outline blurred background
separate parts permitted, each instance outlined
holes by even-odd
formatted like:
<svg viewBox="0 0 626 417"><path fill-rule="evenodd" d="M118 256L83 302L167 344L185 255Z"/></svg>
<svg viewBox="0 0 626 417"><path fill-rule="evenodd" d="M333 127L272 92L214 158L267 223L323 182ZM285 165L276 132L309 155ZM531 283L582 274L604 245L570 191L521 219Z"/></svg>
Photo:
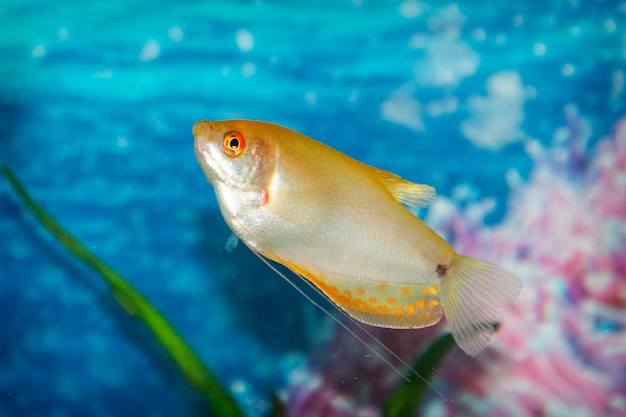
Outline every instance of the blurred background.
<svg viewBox="0 0 626 417"><path fill-rule="evenodd" d="M626 2L582 0L533 2L467 1L285 1L1 1L0 12L0 164L11 167L39 202L80 241L137 287L175 325L251 417L267 415L273 394L280 393L293 415L376 416L384 397L400 379L290 287L242 246L229 253L224 248L230 233L220 215L213 192L195 161L191 127L196 120L242 118L275 122L304 133L369 164L392 171L409 180L436 186L439 198L422 216L461 252L503 265L526 281L521 300L506 309L503 328L487 353L473 360L456 351L433 384L453 402L431 394L422 406L420 415L619 415L626 412L626 260L626 127L625 122ZM35 223L4 181L0 181L0 416L200 416L208 411L145 329L118 306L96 275L73 259ZM420 332L373 332L409 361L446 325Z"/></svg>

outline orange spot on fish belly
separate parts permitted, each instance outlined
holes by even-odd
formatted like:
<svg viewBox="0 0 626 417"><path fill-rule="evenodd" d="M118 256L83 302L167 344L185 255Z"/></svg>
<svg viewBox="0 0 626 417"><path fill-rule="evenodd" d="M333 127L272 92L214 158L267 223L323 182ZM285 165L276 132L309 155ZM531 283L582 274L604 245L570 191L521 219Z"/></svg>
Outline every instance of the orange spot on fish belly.
<svg viewBox="0 0 626 417"><path fill-rule="evenodd" d="M370 311L372 311L377 313L388 314L392 314L393 312L394 311L390 308L384 305L380 305Z"/></svg>
<svg viewBox="0 0 626 417"><path fill-rule="evenodd" d="M394 305L396 302L396 298L394 297L388 297L386 301L388 303L386 304Z"/></svg>
<svg viewBox="0 0 626 417"><path fill-rule="evenodd" d="M425 301L423 299L419 299L417 302L417 307L421 310L425 308Z"/></svg>
<svg viewBox="0 0 626 417"><path fill-rule="evenodd" d="M379 292L383 292L387 290L388 288L388 284L386 283L380 283L375 286L375 290Z"/></svg>
<svg viewBox="0 0 626 417"><path fill-rule="evenodd" d="M404 286L399 289L399 295L402 297L406 297L410 296L413 290L412 287L408 286Z"/></svg>
<svg viewBox="0 0 626 417"><path fill-rule="evenodd" d="M412 304L408 304L406 308L409 313L414 313L415 311L415 306Z"/></svg>
<svg viewBox="0 0 626 417"><path fill-rule="evenodd" d="M356 291L357 295L361 296L365 295L366 291L363 287L360 286L356 288Z"/></svg>
<svg viewBox="0 0 626 417"><path fill-rule="evenodd" d="M430 295L432 296L437 295L438 291L436 286L434 285L421 289L421 293L424 295Z"/></svg>
<svg viewBox="0 0 626 417"><path fill-rule="evenodd" d="M437 307L439 304L440 303L436 300L430 300L428 304L428 307L431 308Z"/></svg>

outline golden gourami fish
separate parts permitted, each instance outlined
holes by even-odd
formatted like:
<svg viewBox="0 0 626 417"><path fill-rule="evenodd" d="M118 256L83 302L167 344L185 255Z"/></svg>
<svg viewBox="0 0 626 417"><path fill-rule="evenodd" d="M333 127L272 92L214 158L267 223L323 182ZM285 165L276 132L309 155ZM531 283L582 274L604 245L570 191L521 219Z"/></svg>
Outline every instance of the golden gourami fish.
<svg viewBox="0 0 626 417"><path fill-rule="evenodd" d="M497 322L497 312L504 303L519 296L522 286L520 279L498 266L457 254L444 240L404 206L426 206L434 197L436 191L430 186L411 183L392 173L369 166L295 131L267 122L236 120L210 122L205 120L193 125L196 158L214 188L222 215L234 233L253 251L285 266L312 283L337 306L358 321L375 326L400 329L425 327L438 323L444 312L457 344L468 354L477 355L487 346Z"/></svg>

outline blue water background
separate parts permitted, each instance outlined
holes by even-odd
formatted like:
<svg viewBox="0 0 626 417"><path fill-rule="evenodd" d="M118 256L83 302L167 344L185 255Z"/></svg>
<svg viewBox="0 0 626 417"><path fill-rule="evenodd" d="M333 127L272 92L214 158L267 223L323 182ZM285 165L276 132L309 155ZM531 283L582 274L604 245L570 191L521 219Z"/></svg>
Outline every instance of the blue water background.
<svg viewBox="0 0 626 417"><path fill-rule="evenodd" d="M487 221L496 223L504 213L509 191L505 176L514 169L524 178L532 164L523 143L532 138L547 146L558 128L566 124L564 109L571 104L590 122L592 142L607 134L624 109L623 82L625 55L625 3L606 1L501 2L492 0L451 2L383 1L123 1L1 1L0 11L0 163L11 167L43 206L77 238L131 282L164 313L253 416L267 411L271 394L284 387L287 371L328 333L328 320L243 247L229 253L223 248L230 233L219 214L213 192L194 159L191 125L199 119L247 118L275 122L303 132L372 165L394 171L406 179L434 185L442 196L451 196L461 185L479 197L496 197L497 208ZM74 260L35 223L4 182L0 182L0 416L196 416L205 413L200 401L142 326L127 317L93 273ZM460 127L473 117L472 97L489 97L488 80L500 73L521 81L519 137L495 149L475 146ZM393 117L397 109L411 113L402 119ZM478 125L485 130L493 126L491 120Z"/></svg>

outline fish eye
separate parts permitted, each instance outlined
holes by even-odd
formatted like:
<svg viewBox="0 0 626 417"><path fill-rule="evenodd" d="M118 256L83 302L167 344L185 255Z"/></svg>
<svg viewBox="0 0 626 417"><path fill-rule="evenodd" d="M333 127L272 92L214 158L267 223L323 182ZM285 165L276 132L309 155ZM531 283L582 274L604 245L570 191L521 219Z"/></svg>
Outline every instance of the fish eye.
<svg viewBox="0 0 626 417"><path fill-rule="evenodd" d="M224 140L224 150L228 156L236 157L240 155L243 151L245 147L245 140L243 136L238 132L230 132L225 135Z"/></svg>

